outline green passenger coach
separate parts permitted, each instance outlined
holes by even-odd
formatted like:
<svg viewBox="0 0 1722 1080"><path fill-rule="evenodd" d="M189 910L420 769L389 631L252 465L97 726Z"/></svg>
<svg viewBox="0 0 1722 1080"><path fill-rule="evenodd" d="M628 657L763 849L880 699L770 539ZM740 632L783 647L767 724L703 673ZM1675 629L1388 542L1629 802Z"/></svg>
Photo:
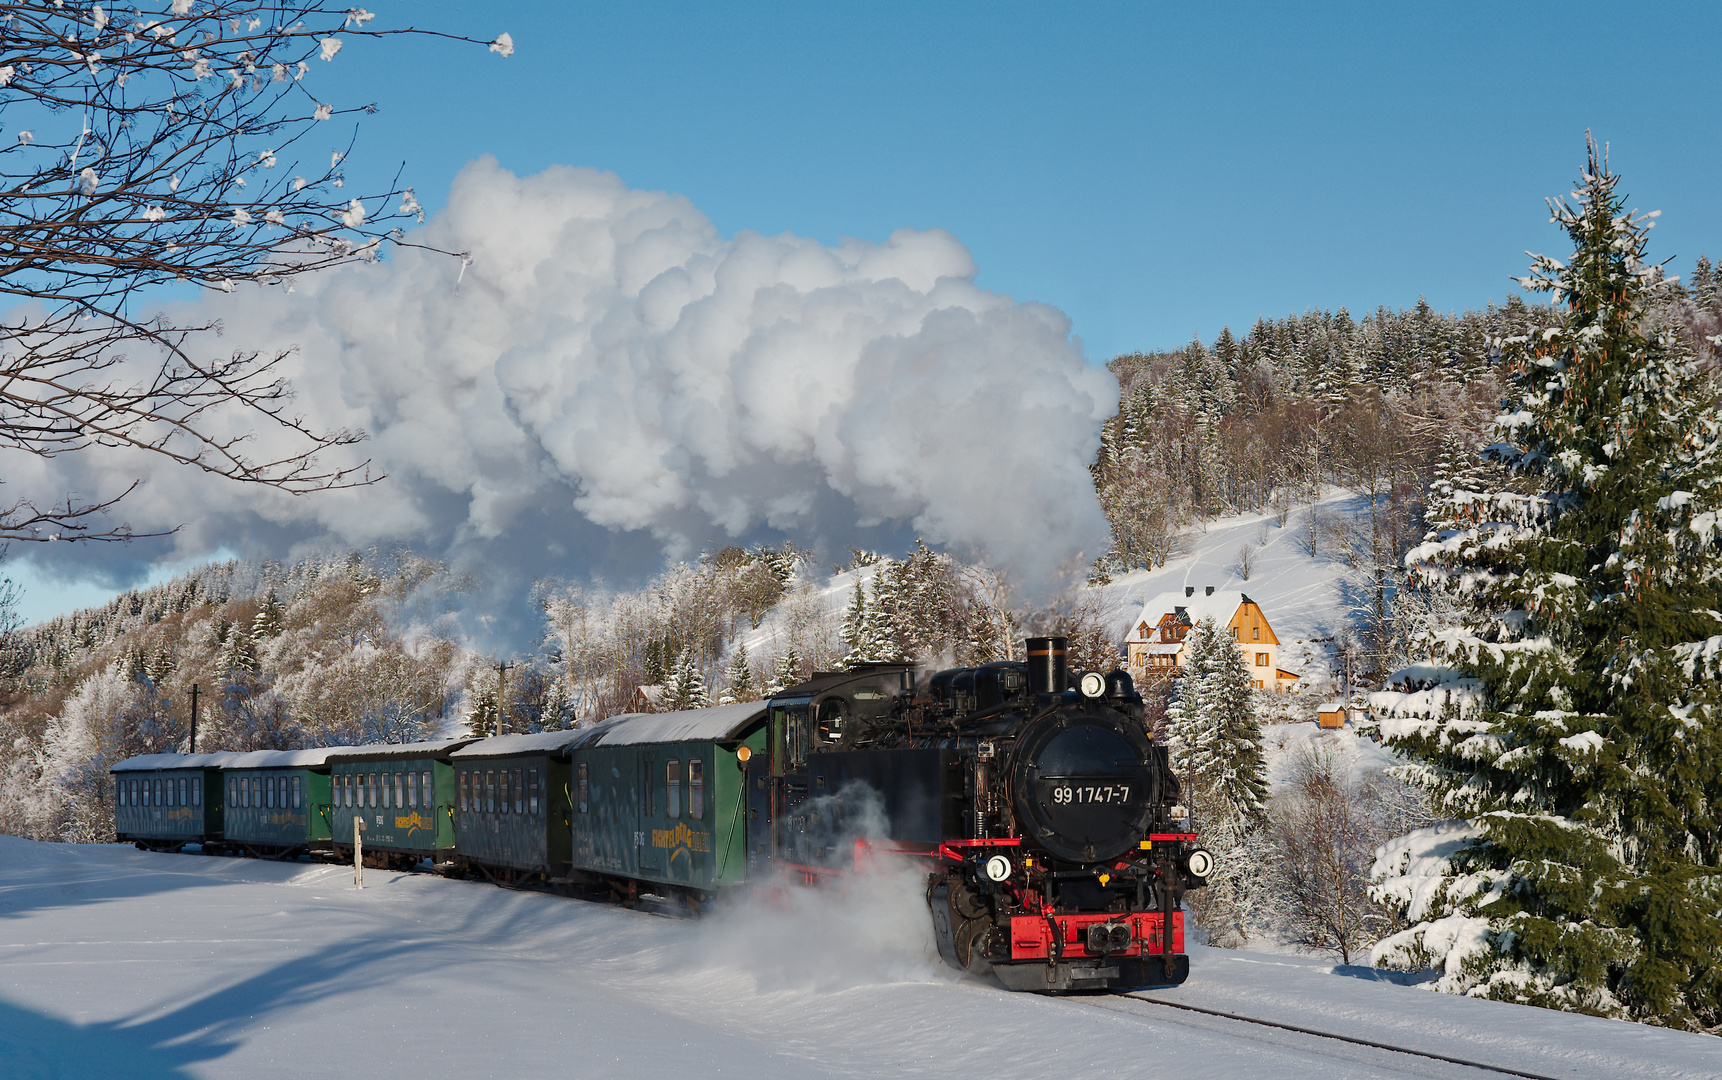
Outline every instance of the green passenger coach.
<svg viewBox="0 0 1722 1080"><path fill-rule="evenodd" d="M109 770L114 779L115 832L119 842L131 842L141 849L176 851L188 844L218 844L223 835L223 812L219 769L230 754L186 754L167 753L135 756L117 763Z"/></svg>
<svg viewBox="0 0 1722 1080"><path fill-rule="evenodd" d="M330 770L326 760L331 751L324 748L293 751L261 751L225 755L222 770L225 813L223 845L254 856L278 859L331 850Z"/></svg>
<svg viewBox="0 0 1722 1080"><path fill-rule="evenodd" d="M486 738L455 751L451 756L456 776L456 858L464 866L507 885L535 878L563 883L569 876L571 856L571 770L568 750L585 735L583 731L569 730Z"/></svg>
<svg viewBox="0 0 1722 1080"><path fill-rule="evenodd" d="M665 714L629 714L580 730L571 750L572 871L603 882L630 899L643 883L694 901L747 881L747 828L745 757L766 748L765 704L752 702Z"/></svg>
<svg viewBox="0 0 1722 1080"><path fill-rule="evenodd" d="M454 816L455 780L450 754L475 740L466 738L431 742L332 748L328 751L331 787L331 844L338 858L352 859L355 817L363 823L361 841L370 861L377 865L406 868L428 857L436 864L451 861L455 844Z"/></svg>

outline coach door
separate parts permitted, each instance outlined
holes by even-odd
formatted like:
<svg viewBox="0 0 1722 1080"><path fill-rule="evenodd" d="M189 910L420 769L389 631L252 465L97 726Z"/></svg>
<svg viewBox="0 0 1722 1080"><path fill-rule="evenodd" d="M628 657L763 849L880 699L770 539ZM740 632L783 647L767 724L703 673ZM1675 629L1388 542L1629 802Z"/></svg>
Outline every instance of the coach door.
<svg viewBox="0 0 1722 1080"><path fill-rule="evenodd" d="M640 804L639 815L640 828L635 837L640 871L660 873L664 870L664 848L656 845L654 833L661 833L663 829L661 818L664 813L662 779L658 774L659 761L654 754L641 754L638 759Z"/></svg>

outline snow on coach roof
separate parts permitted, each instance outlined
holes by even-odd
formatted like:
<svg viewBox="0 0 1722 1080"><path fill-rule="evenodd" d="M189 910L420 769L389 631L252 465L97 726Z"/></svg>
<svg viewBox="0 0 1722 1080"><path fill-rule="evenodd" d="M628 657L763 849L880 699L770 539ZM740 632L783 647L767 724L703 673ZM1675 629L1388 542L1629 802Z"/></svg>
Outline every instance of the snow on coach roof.
<svg viewBox="0 0 1722 1080"><path fill-rule="evenodd" d="M323 765L334 748L326 747L291 751L222 752L194 754L165 753L134 756L112 766L109 772L196 768L224 768L228 769L314 767Z"/></svg>
<svg viewBox="0 0 1722 1080"><path fill-rule="evenodd" d="M380 759L437 757L477 740L470 737L463 738L402 744L372 744L329 748L329 762L337 762Z"/></svg>
<svg viewBox="0 0 1722 1080"><path fill-rule="evenodd" d="M742 729L765 712L764 702L746 702L660 714L625 714L611 718L581 732L580 746L604 745L608 746L687 741L720 741L736 737Z"/></svg>
<svg viewBox="0 0 1722 1080"><path fill-rule="evenodd" d="M452 753L450 758L470 758L503 756L534 753L554 754L589 738L590 729L570 729L529 734L512 734L481 739Z"/></svg>

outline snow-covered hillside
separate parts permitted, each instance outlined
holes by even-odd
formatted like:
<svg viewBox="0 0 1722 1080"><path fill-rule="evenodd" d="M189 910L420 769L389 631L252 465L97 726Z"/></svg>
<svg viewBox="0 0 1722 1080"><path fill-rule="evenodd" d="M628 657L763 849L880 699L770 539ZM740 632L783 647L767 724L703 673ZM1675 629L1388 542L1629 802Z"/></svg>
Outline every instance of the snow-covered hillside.
<svg viewBox="0 0 1722 1080"><path fill-rule="evenodd" d="M1310 517L1316 514L1318 523L1331 523L1365 513L1364 499L1342 489L1328 489L1316 504L1292 510L1283 526L1272 513L1220 518L1184 535L1180 552L1159 568L1122 575L1104 587L1105 609L1116 639L1122 642L1135 626L1146 601L1194 588L1200 597L1209 586L1219 591L1241 590L1260 606L1281 643L1278 664L1299 674L1297 697L1313 703L1337 691L1332 644L1348 627L1347 567L1322 524L1317 530L1316 555L1309 553ZM1246 580L1240 565L1240 551L1250 549L1250 571Z"/></svg>
<svg viewBox="0 0 1722 1080"><path fill-rule="evenodd" d="M0 836L0 1075L9 1080L165 1080L190 1077L471 1078L733 1076L777 1078L912 1076L1046 1080L1057 1077L1313 1078L1482 1075L1462 1067L1169 1010L1149 1000L1174 1000L1561 1077L1704 1079L1722 1074L1722 1042L1703 1036L1431 993L1321 961L1196 949L1185 987L1136 995L1057 999L1008 993L985 981L962 979L932 960L926 915L915 885L869 884L847 901L796 891L778 908L731 911L694 921L423 875L369 871L361 893L345 867L152 854L112 845L50 845Z"/></svg>

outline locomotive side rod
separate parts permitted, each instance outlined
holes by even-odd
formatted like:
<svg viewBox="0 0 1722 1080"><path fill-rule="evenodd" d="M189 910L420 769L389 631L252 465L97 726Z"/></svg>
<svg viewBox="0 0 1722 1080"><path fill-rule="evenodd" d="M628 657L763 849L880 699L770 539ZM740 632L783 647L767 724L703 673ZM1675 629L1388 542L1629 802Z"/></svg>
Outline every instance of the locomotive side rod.
<svg viewBox="0 0 1722 1080"><path fill-rule="evenodd" d="M1562 1080L1554 1077L1466 1059L1293 1025L1136 994L1131 994L1131 999L1175 1009L1317 1037L1382 1050L1439 1061L1460 1066L1533 1080Z"/></svg>

